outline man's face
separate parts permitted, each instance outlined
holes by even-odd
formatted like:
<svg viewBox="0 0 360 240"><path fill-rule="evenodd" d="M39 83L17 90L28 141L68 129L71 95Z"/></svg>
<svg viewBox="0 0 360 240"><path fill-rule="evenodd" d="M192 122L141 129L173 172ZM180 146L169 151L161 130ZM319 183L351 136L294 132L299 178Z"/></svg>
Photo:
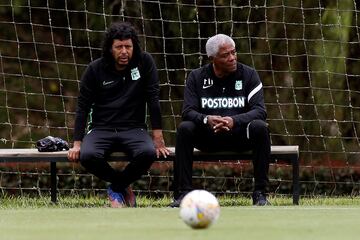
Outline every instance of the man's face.
<svg viewBox="0 0 360 240"><path fill-rule="evenodd" d="M230 44L226 43L222 45L221 45L219 49L218 54L214 57L213 58L213 62L216 74L217 73L221 76L226 76L233 72L235 72L237 68L237 58L236 49Z"/></svg>
<svg viewBox="0 0 360 240"><path fill-rule="evenodd" d="M114 39L113 42L111 51L115 61L115 66L117 70L122 70L126 68L126 67L129 63L133 55L133 44L131 39L122 40Z"/></svg>

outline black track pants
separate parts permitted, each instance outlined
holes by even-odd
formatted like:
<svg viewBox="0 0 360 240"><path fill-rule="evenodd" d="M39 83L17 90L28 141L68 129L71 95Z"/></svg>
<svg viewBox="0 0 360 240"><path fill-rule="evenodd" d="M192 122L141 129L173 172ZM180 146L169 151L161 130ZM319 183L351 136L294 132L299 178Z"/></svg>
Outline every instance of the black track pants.
<svg viewBox="0 0 360 240"><path fill-rule="evenodd" d="M80 155L80 160L81 164L85 169L99 178L112 184L112 189L115 191L121 191L137 180L148 171L156 157L156 151L152 140L148 133L145 129L135 128L137 129L121 130L114 130L92 129L84 138L81 146ZM123 171L118 171L110 166L106 159L113 151L124 151L130 157L130 161Z"/></svg>
<svg viewBox="0 0 360 240"><path fill-rule="evenodd" d="M254 175L255 183L254 190L266 191L266 189L268 182L268 177L270 150L270 140L268 127L264 121L260 120L255 120L242 128L234 129L229 132L218 134L214 134L208 127L196 126L192 121L184 121L178 126L176 137L176 156L174 164L174 181L172 187L174 191L174 197L176 198L184 192L192 190L192 181L193 151L194 147L203 151L212 152L227 150L237 151L252 150L252 159L254 171Z"/></svg>

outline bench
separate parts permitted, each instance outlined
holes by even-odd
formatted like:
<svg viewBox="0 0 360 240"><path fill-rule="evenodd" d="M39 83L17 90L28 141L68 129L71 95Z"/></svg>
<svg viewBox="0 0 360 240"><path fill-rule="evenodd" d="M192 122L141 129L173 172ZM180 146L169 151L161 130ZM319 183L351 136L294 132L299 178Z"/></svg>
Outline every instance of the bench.
<svg viewBox="0 0 360 240"><path fill-rule="evenodd" d="M38 162L50 162L50 179L51 185L50 187L51 201L55 203L57 202L57 173L56 162L69 162L67 158L67 151L55 152L40 152L36 149L0 149L0 163L15 163ZM298 205L299 201L300 186L299 183L299 149L297 145L283 146L272 145L271 148L271 162L275 162L279 160L284 160L292 164L292 169L293 204ZM203 152L195 149L194 154L194 161L198 161L217 162L221 160L246 160L251 159L251 151L242 153L234 152L217 152L213 153ZM108 161L128 161L128 157L122 152L114 152ZM173 161L175 156L174 152L174 148L169 148L172 153L166 159L162 158L158 161Z"/></svg>

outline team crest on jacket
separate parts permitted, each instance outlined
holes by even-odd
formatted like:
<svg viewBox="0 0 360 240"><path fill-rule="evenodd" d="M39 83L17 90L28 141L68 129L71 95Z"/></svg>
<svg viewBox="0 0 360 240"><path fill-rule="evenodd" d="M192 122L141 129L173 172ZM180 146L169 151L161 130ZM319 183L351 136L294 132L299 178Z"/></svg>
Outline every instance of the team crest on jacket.
<svg viewBox="0 0 360 240"><path fill-rule="evenodd" d="M131 70L131 76L132 80L138 80L140 77L140 73L137 67L132 69Z"/></svg>
<svg viewBox="0 0 360 240"><path fill-rule="evenodd" d="M242 80L236 80L235 85L235 90L242 90Z"/></svg>

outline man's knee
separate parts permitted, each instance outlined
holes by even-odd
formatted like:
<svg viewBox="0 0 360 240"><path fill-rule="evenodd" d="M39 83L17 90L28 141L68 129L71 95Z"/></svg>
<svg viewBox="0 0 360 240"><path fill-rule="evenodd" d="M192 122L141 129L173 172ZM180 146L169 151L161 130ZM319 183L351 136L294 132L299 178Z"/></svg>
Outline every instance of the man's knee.
<svg viewBox="0 0 360 240"><path fill-rule="evenodd" d="M248 130L250 135L250 138L265 137L267 137L269 134L268 124L265 121L261 120L254 120L250 122L248 126Z"/></svg>
<svg viewBox="0 0 360 240"><path fill-rule="evenodd" d="M181 122L177 129L177 133L175 133L179 136L192 136L195 130L196 126L192 121L185 121Z"/></svg>
<svg viewBox="0 0 360 240"><path fill-rule="evenodd" d="M146 161L150 163L154 162L156 158L156 151L154 147L152 146L147 146L140 149L136 149L138 150L134 151L133 156L134 159L141 159L142 161Z"/></svg>
<svg viewBox="0 0 360 240"><path fill-rule="evenodd" d="M104 158L103 155L97 152L92 149L81 149L80 154L80 161L81 165L86 166L91 162Z"/></svg>

